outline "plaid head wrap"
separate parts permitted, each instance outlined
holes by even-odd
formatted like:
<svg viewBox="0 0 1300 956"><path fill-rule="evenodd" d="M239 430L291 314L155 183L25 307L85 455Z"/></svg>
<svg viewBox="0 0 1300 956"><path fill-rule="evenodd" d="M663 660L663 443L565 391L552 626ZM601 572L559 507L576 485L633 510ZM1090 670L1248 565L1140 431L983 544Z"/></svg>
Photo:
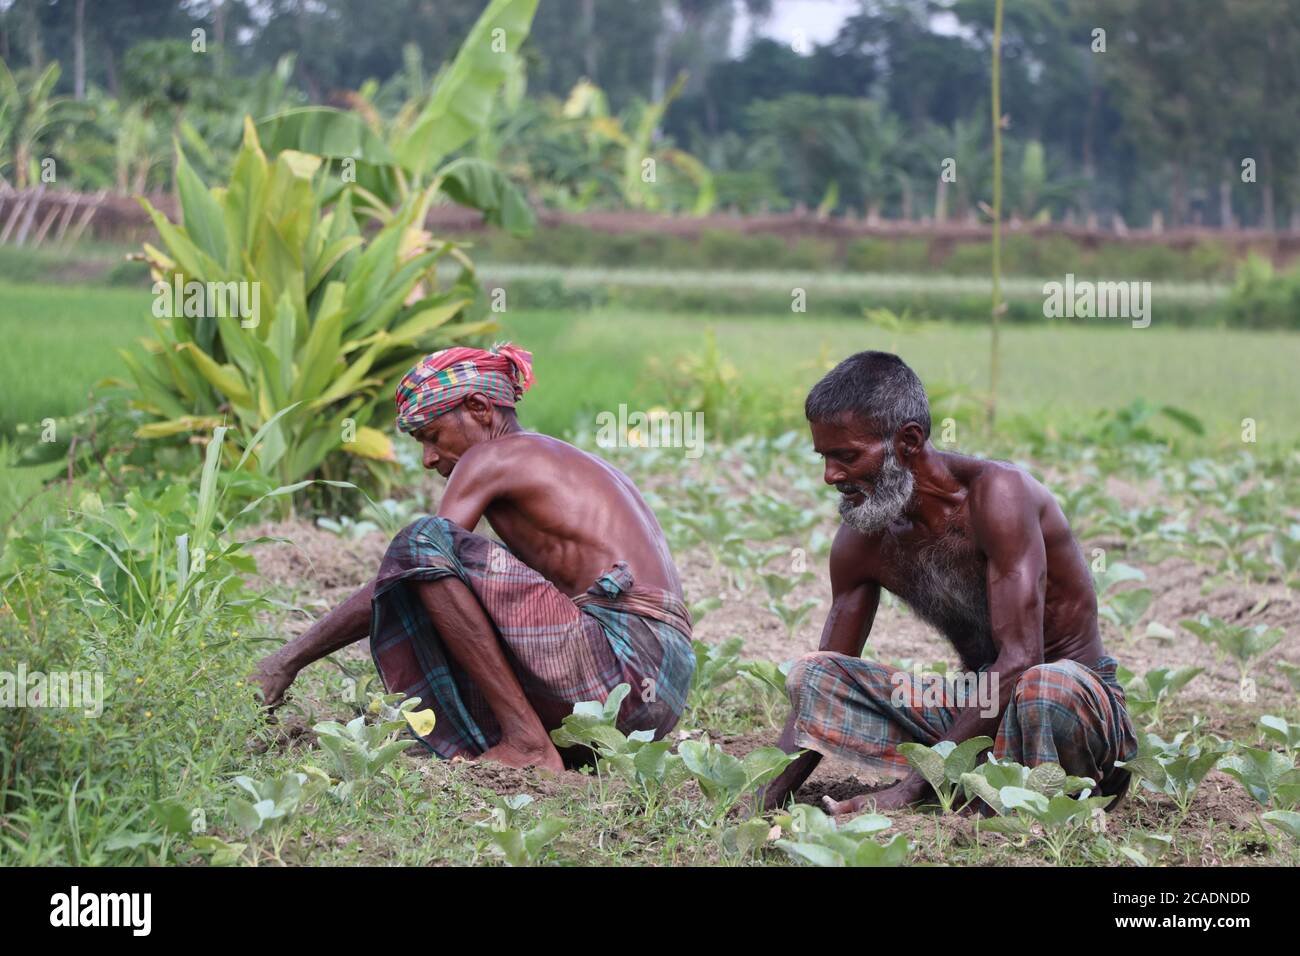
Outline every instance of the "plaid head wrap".
<svg viewBox="0 0 1300 956"><path fill-rule="evenodd" d="M397 426L408 435L456 407L470 394L481 391L495 405L512 407L534 381L531 353L508 343L502 343L489 350L467 347L453 347L430 354L407 373L398 385L395 398L398 412Z"/></svg>

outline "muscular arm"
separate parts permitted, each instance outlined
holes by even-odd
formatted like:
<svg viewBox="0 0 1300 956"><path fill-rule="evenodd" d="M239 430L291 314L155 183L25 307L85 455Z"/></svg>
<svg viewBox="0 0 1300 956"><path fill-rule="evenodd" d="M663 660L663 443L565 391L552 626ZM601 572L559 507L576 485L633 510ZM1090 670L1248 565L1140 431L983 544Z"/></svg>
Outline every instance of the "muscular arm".
<svg viewBox="0 0 1300 956"><path fill-rule="evenodd" d="M843 525L837 534L830 557L832 604L823 628L818 650L840 653L856 657L860 656L870 632L879 603L880 587L868 574L869 562L862 536ZM778 806L807 779L820 761L821 755L813 751L806 751L772 782L761 797L764 811ZM777 746L787 753L795 752L795 713L790 713Z"/></svg>
<svg viewBox="0 0 1300 956"><path fill-rule="evenodd" d="M983 703L970 702L959 710L958 715L942 739L960 742L975 736L996 737L1002 714L1021 675L1044 659L1043 615L1047 568L1038 497L1021 475L1011 472L997 472L972 491L971 514L974 539L987 557L987 589L993 639L998 655L985 674L996 681L996 713L989 715Z"/></svg>
<svg viewBox="0 0 1300 956"><path fill-rule="evenodd" d="M470 448L462 457L448 479L438 510L438 516L449 520L472 532L490 504L507 492L506 486L509 474L491 448L485 444Z"/></svg>
<svg viewBox="0 0 1300 956"><path fill-rule="evenodd" d="M371 617L371 608L374 586L373 581L358 590L341 604L314 624L304 633L261 661L254 673L254 678L261 685L264 702L269 708L281 703L283 694L301 669L332 652L368 636Z"/></svg>

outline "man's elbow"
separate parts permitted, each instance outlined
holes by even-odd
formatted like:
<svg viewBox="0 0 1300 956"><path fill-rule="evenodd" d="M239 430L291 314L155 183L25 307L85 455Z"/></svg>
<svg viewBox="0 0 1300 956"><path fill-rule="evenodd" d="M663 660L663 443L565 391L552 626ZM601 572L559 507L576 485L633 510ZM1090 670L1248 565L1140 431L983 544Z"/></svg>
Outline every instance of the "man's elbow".
<svg viewBox="0 0 1300 956"><path fill-rule="evenodd" d="M1005 649L999 656L994 668L999 674L1002 680L1007 681L1013 686L1016 681L1032 668L1044 663L1044 655L1041 643L1036 646L1026 646Z"/></svg>

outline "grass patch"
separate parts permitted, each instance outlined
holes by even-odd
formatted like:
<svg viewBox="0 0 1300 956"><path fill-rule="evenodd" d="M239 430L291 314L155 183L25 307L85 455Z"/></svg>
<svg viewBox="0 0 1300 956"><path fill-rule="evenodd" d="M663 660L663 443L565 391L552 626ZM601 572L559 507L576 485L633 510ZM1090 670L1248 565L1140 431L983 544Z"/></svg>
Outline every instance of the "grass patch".
<svg viewBox="0 0 1300 956"><path fill-rule="evenodd" d="M0 435L12 435L15 424L71 414L85 405L87 393L102 378L126 373L116 350L150 331L147 323L151 298L147 290L0 284L0 330L5 346L0 352L0 381L4 382L4 401L0 409Z"/></svg>
<svg viewBox="0 0 1300 956"><path fill-rule="evenodd" d="M754 419L751 428L802 427L801 402L808 388L834 362L859 349L874 348L897 352L914 367L932 390L953 386L973 400L951 404L958 425L980 421L978 397L987 386L988 332L980 326L931 322L889 329L845 318L692 315L600 309L581 313L553 310L510 311L501 316L503 332L536 352L538 383L521 407L528 426L560 435L594 423L596 413L627 403L630 409L684 408L706 370L683 375L674 370L682 357L700 353L702 331L713 329L722 357L739 372L734 385ZM1185 408L1205 422L1204 448L1239 448L1243 418L1256 421L1259 448L1281 448L1300 442L1300 423L1291 412L1300 402L1300 383L1294 374L1295 334L1285 332L1043 324L1007 327L1004 336L1002 412L1007 419L1022 418L1067 438L1103 410L1120 408L1139 398ZM89 389L99 380L125 371L115 351L148 331L148 291L0 284L0 328L7 348L0 350L0 381L7 383L0 418L0 436L12 435L15 424L68 414L82 407Z"/></svg>

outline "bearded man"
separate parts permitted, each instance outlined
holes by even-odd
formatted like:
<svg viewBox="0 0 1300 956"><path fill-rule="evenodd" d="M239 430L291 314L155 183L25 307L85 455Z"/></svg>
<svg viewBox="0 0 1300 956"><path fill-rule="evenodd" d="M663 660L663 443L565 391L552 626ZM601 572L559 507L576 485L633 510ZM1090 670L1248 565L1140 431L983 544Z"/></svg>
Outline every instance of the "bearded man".
<svg viewBox="0 0 1300 956"><path fill-rule="evenodd" d="M931 790L897 750L903 742L960 742L979 735L994 738L993 755L1029 766L1055 761L1071 775L1092 777L1103 794L1121 794L1129 775L1114 763L1134 757L1138 746L1113 658L1106 656L1099 633L1095 592L1088 567L1057 501L1039 482L1014 465L937 450L930 442L931 421L927 397L918 376L896 355L868 350L845 359L812 389L804 405L815 449L824 459L824 481L839 490L842 523L829 556L833 600L817 652L802 657L787 676L792 712L780 741L786 752L806 751L765 791L765 807L780 805L826 754L901 780L881 791L842 802L824 800L831 813L857 812L872 801L877 809L894 809L924 799ZM949 640L974 684L987 689L989 701L934 699L918 686L919 677L861 657L884 587Z"/></svg>
<svg viewBox="0 0 1300 956"><path fill-rule="evenodd" d="M386 690L418 698L435 713L435 728L421 739L439 756L492 759L511 766L562 769L562 758L548 736L580 700L604 700L620 682L632 686L620 707L617 726L625 732L652 729L657 739L673 728L684 706L694 668L690 616L683 602L680 581L659 523L631 480L605 461L552 437L526 431L519 425L514 405L532 383L531 354L507 343L490 350L454 347L430 355L403 378L397 390L398 427L421 443L424 465L448 480L436 516L419 519L395 536L374 579L296 639L260 663L257 674L266 704L275 706L302 667L366 636ZM474 532L484 517L501 543Z"/></svg>

